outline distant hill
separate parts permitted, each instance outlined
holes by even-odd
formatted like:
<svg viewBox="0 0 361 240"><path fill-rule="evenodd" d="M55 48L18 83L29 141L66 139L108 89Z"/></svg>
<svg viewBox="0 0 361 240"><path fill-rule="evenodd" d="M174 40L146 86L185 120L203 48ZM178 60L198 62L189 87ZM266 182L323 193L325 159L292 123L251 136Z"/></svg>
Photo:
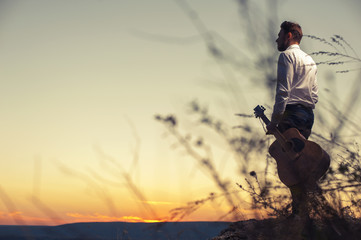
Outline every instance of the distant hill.
<svg viewBox="0 0 361 240"><path fill-rule="evenodd" d="M114 222L107 223L99 222L94 223L78 223L55 226L10 226L0 225L0 239L9 240L84 240L157 240L206 240L218 235L223 230L228 227L230 223L224 222L178 222L156 223L136 223Z"/></svg>

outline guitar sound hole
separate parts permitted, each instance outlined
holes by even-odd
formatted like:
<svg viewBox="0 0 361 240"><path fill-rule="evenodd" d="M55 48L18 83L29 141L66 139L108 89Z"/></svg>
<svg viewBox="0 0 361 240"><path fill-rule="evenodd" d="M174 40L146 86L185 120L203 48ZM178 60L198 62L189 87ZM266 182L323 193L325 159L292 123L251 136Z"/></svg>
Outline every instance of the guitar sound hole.
<svg viewBox="0 0 361 240"><path fill-rule="evenodd" d="M293 139L289 139L293 142L293 151L296 152L300 152L304 149L305 145L305 143L301 140L298 138L291 138Z"/></svg>

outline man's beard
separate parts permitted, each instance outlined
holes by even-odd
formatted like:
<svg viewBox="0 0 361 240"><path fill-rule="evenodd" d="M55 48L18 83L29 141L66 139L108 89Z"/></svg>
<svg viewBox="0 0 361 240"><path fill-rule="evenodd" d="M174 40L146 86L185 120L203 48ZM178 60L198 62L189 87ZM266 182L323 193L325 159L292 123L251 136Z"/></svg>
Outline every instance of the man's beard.
<svg viewBox="0 0 361 240"><path fill-rule="evenodd" d="M285 40L287 41L282 42L277 46L279 51L284 51L288 48L289 44L289 41Z"/></svg>
<svg viewBox="0 0 361 240"><path fill-rule="evenodd" d="M283 44L278 45L278 50L280 51L284 51L288 48L287 47L286 43L281 43Z"/></svg>

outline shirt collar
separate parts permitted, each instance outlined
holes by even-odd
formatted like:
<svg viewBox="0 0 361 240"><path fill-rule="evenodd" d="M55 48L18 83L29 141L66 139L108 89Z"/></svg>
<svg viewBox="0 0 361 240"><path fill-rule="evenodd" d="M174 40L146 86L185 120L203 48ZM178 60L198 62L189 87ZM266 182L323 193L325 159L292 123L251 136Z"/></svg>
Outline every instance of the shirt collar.
<svg viewBox="0 0 361 240"><path fill-rule="evenodd" d="M292 49L296 49L294 48L300 49L299 45L297 44L293 44L289 46L286 50Z"/></svg>

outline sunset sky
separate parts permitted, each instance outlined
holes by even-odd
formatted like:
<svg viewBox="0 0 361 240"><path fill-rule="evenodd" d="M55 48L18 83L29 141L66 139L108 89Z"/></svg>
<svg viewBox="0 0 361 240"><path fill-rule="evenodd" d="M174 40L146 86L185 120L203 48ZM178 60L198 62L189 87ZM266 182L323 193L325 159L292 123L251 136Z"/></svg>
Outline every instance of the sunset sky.
<svg viewBox="0 0 361 240"><path fill-rule="evenodd" d="M176 141L166 133L166 128L154 119L155 114L175 114L186 118L186 104L195 99L207 104L214 114L221 116L231 125L238 123L233 111L251 114L254 106L264 101L264 89L240 83L244 88L244 99L239 108L226 109L228 97L208 85L223 76L206 48L202 37L179 3L184 1L166 0L82 0L63 1L53 0L0 0L0 209L0 224L55 224L84 221L141 221L164 220L170 215L169 210L185 205L191 201L207 198L209 193L218 191L213 181L200 169L196 162L174 145ZM357 0L340 0L299 1L283 0L274 6L278 14L273 26L278 31L280 23L284 20L297 21L303 28L304 33L327 38L335 34L342 35L361 57L361 2ZM249 48L243 42L247 33L241 32L242 16L235 0L194 0L187 2L210 31L215 32L238 48ZM182 220L200 221L216 221L230 209L222 209L222 202L206 205ZM222 177L229 179L237 190L236 183L243 178L231 163L222 170ZM268 12L267 0L249 1L254 14ZM341 86L339 91L346 91L350 84L343 83L345 75L336 75L336 82ZM326 87L321 77L332 71L320 66L320 87ZM312 49L316 43L305 40L301 47ZM182 129L190 130L191 124L186 119ZM219 149L216 154L227 158L227 153ZM279 32L273 32L275 41ZM356 72L346 76L352 79Z"/></svg>

